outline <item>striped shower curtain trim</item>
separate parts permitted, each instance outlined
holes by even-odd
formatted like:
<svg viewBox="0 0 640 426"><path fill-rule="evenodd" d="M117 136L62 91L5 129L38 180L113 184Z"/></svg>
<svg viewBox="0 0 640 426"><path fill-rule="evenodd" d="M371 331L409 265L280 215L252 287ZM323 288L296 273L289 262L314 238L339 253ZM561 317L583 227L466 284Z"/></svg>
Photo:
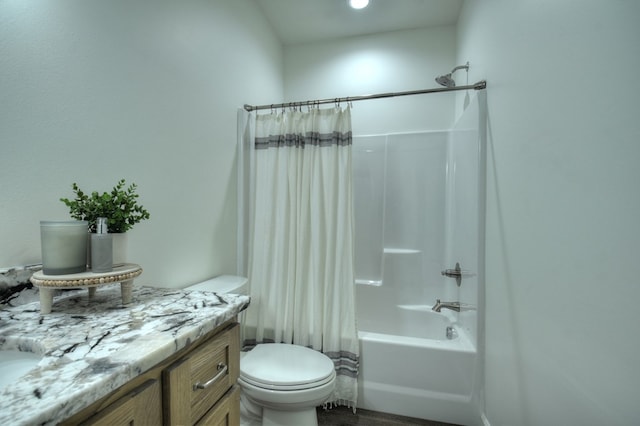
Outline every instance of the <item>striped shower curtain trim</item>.
<svg viewBox="0 0 640 426"><path fill-rule="evenodd" d="M330 133L308 132L304 134L291 133L274 135L263 137L255 137L255 149L262 149L286 147L294 147L303 148L307 145L325 147L333 145L343 146L352 145L352 131L342 133L337 131Z"/></svg>
<svg viewBox="0 0 640 426"><path fill-rule="evenodd" d="M337 375L343 375L351 377L355 379L358 375L359 365L359 356L353 353L346 351L342 351L338 352L324 352L324 354L330 358L334 363Z"/></svg>

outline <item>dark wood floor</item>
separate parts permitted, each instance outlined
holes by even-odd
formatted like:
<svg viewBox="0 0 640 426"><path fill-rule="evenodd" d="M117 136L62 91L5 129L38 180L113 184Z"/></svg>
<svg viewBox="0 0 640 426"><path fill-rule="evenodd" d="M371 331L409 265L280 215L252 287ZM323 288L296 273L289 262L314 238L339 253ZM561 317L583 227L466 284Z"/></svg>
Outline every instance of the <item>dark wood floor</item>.
<svg viewBox="0 0 640 426"><path fill-rule="evenodd" d="M451 424L407 417L400 416L361 409L357 409L356 415L351 408L341 406L326 410L320 407L317 411L318 415L318 422L319 426L352 426L356 425L371 426L407 426L412 425L435 426L456 426Z"/></svg>

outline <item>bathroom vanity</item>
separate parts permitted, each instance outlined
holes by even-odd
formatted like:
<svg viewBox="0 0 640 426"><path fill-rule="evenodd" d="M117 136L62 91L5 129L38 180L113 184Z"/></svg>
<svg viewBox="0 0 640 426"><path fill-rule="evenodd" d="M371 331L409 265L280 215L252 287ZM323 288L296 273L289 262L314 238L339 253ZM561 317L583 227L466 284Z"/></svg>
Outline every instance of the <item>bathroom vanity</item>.
<svg viewBox="0 0 640 426"><path fill-rule="evenodd" d="M41 315L38 302L0 310L0 352L12 350L35 353L42 357L35 367L13 382L0 388L0 424L24 425L85 424L95 425L136 424L239 424L239 390L236 382L239 372L239 328L235 317L249 305L249 296L145 287L134 287L131 304L123 305L119 285L99 288L91 300L83 291L72 291L56 298L51 314Z"/></svg>

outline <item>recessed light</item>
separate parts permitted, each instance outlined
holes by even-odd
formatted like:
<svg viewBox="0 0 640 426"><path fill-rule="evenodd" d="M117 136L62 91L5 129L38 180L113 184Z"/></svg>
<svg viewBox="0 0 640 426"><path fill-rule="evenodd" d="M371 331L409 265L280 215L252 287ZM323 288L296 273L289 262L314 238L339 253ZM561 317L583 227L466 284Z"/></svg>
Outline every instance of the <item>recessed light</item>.
<svg viewBox="0 0 640 426"><path fill-rule="evenodd" d="M362 9L366 7L369 3L369 0L349 0L349 5L354 9Z"/></svg>

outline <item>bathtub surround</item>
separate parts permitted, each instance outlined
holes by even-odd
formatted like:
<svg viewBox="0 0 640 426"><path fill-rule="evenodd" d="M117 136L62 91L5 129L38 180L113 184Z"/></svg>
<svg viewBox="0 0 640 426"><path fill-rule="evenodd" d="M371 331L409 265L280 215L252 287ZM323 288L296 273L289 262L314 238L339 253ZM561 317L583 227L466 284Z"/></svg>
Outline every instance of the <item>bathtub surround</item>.
<svg viewBox="0 0 640 426"><path fill-rule="evenodd" d="M17 349L32 352L44 356L37 368L14 385L0 390L0 423L22 425L32 424L51 425L59 423L166 358L236 315L248 306L250 299L246 296L145 287L135 287L133 294L133 304L122 306L118 285L99 288L92 302L87 299L86 292L70 292L56 300L54 312L40 317L38 302L0 310L0 349Z"/></svg>
<svg viewBox="0 0 640 426"><path fill-rule="evenodd" d="M252 344L270 341L296 344L321 351L334 362L337 377L335 390L328 402L352 406L356 404L359 351L356 331L354 298L351 146L352 142L350 108L312 109L308 112L291 111L282 113L258 114L255 118L255 141L246 141L250 148L247 160L251 159L250 199L249 264L248 271L252 308L248 310L243 324L245 344ZM249 119L247 126L254 126Z"/></svg>
<svg viewBox="0 0 640 426"><path fill-rule="evenodd" d="M484 193L483 165L483 97L472 96L465 113L451 130L442 131L362 136L354 137L356 272L356 290L357 320L362 362L358 407L413 417L470 425L477 424L481 411L481 361L478 336L482 333L481 308L478 303L484 290L483 271L479 268L483 254L482 238L483 220L481 199ZM457 312L446 310L435 312L433 307L437 299L459 302L464 308ZM454 266L459 260L466 272L457 286L457 280L445 276L440 272ZM402 361L391 372L384 368L391 357L401 357Z"/></svg>

